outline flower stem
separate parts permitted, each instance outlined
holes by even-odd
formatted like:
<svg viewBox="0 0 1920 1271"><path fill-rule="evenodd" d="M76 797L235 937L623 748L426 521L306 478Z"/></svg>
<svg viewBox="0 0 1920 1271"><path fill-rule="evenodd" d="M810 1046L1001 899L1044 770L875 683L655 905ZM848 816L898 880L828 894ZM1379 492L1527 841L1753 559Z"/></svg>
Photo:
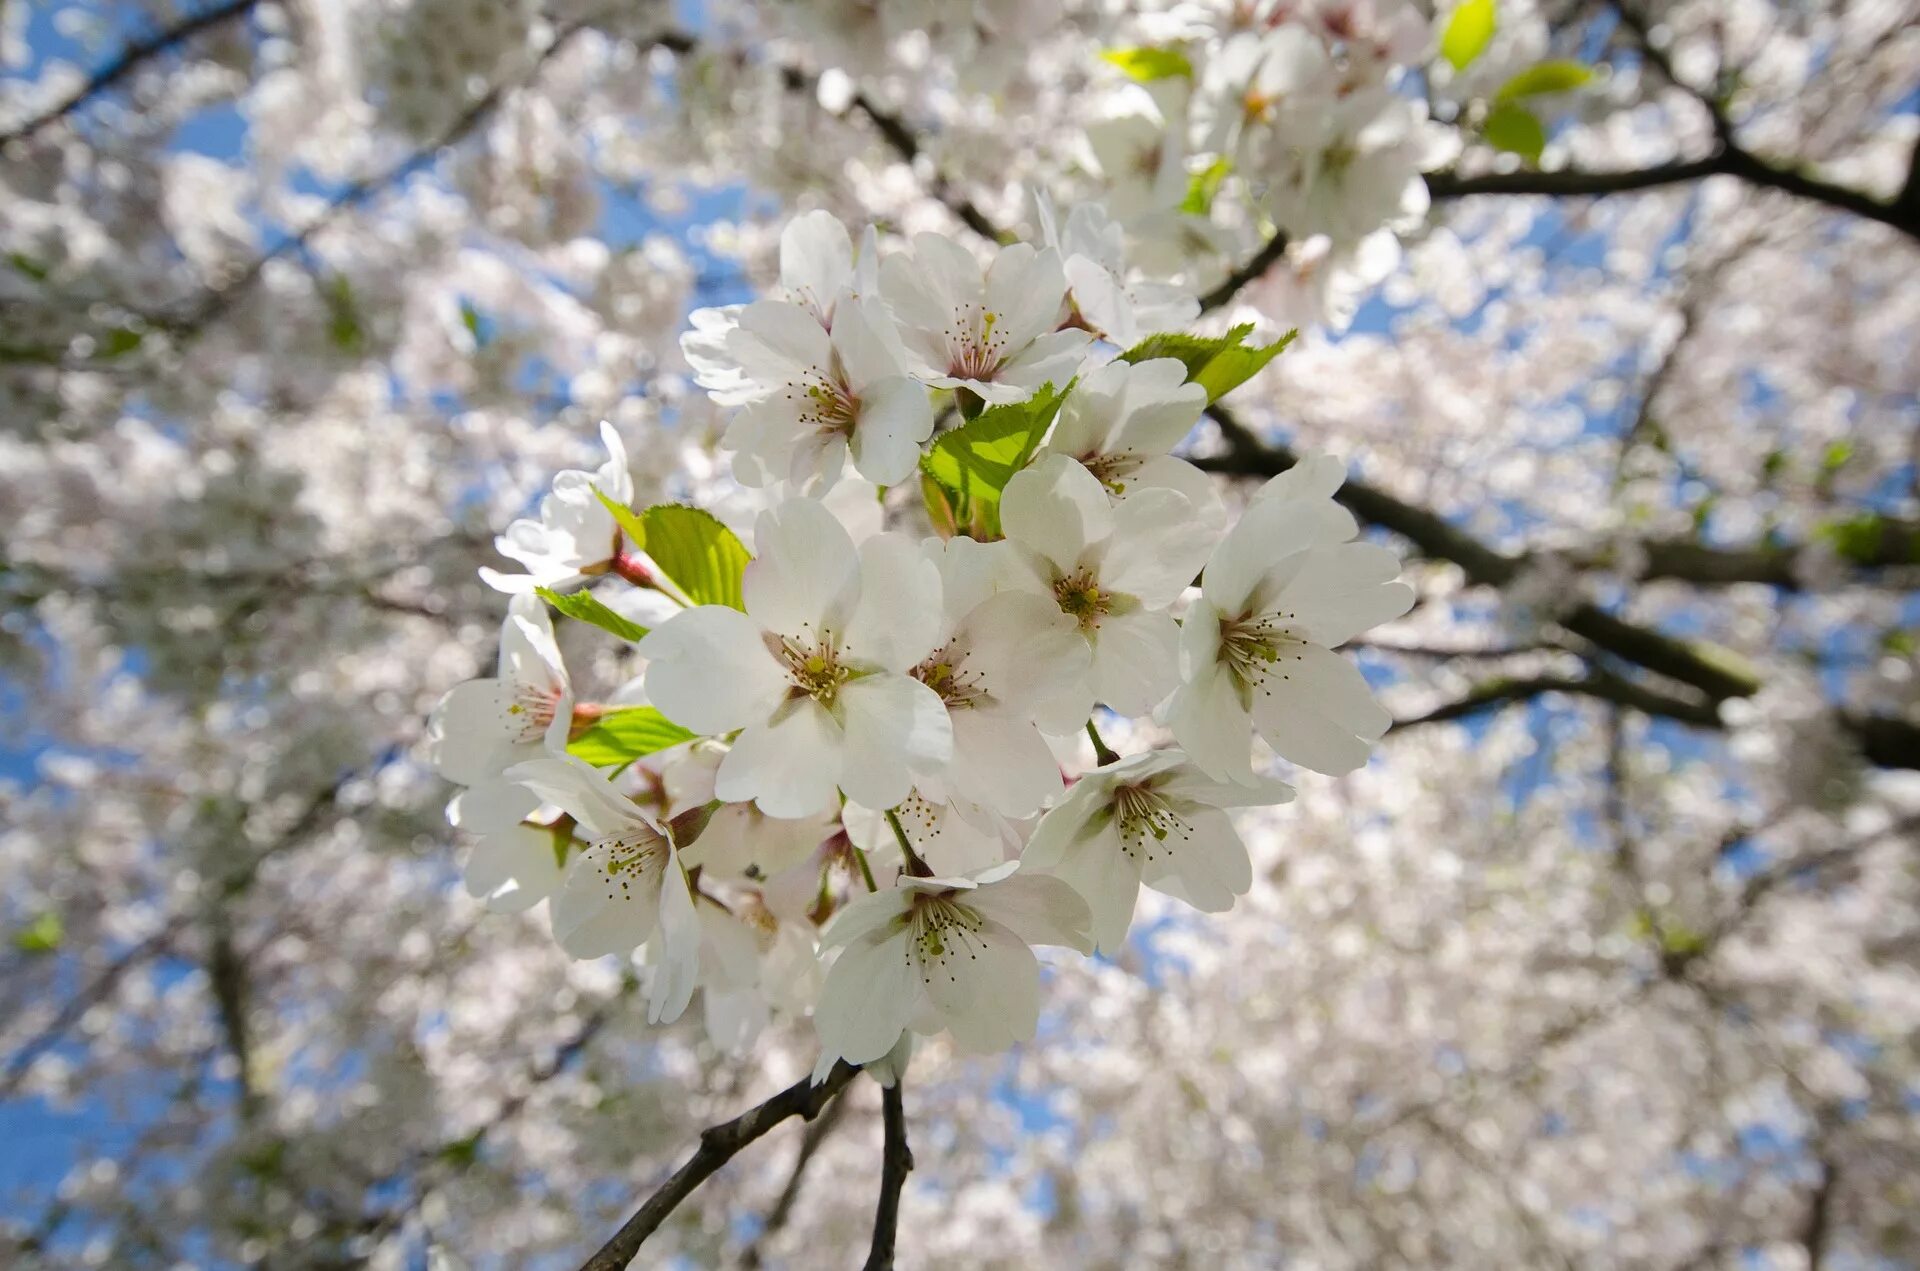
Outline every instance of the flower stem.
<svg viewBox="0 0 1920 1271"><path fill-rule="evenodd" d="M1086 724L1086 731L1093 745L1098 766L1104 767L1118 762L1121 757L1105 743L1098 732L1093 720L1089 718Z"/></svg>
<svg viewBox="0 0 1920 1271"><path fill-rule="evenodd" d="M895 810L890 809L884 814L893 831L909 867L909 872L918 877L933 877L933 871L913 849Z"/></svg>
<svg viewBox="0 0 1920 1271"><path fill-rule="evenodd" d="M878 890L877 886L865 853L859 847L851 847L851 851L869 892L874 892Z"/></svg>

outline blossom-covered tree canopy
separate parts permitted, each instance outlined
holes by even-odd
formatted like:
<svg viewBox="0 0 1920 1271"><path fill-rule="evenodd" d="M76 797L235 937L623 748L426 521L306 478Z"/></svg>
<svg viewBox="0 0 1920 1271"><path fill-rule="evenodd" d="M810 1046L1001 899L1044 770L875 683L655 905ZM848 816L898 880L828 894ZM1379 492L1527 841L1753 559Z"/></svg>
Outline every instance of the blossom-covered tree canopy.
<svg viewBox="0 0 1920 1271"><path fill-rule="evenodd" d="M15 0L0 22L0 1262L11 1267L1869 1267L1920 1266L1920 5L1910 0L621 0Z"/></svg>

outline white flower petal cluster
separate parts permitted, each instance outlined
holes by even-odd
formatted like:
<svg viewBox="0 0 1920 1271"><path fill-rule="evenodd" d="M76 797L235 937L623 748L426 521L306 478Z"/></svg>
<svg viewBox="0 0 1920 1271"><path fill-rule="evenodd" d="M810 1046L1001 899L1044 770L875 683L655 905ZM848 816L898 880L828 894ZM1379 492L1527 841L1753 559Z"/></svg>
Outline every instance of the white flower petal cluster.
<svg viewBox="0 0 1920 1271"><path fill-rule="evenodd" d="M525 573L505 573L483 566L480 577L495 589L511 594L531 592L540 587L555 589L572 586L591 576L606 572L619 551L620 531L612 515L594 491L617 503L630 503L633 497L633 483L624 442L610 423L602 422L599 433L610 457L597 471L566 470L557 475L548 494L541 501L537 517L514 520L494 542L499 553L523 564Z"/></svg>
<svg viewBox="0 0 1920 1271"><path fill-rule="evenodd" d="M623 540L600 498L631 491L621 451L598 474L561 473L540 511L501 540L543 586L616 577L593 598L597 608L655 623L636 639L643 689L579 704L537 602L515 595L498 678L457 686L435 716L443 772L467 785L455 816L477 836L467 885L496 909L519 912L546 898L557 942L576 958L631 955L643 969L653 1020L677 1018L700 987L708 1036L728 1051L748 1046L774 1013L811 1013L821 1044L818 1072L903 1055L907 1036L946 1033L961 1050L991 1050L1033 1037L1041 1003L1036 945L1119 953L1143 885L1213 913L1250 889L1252 869L1228 810L1287 802L1293 789L1253 766L1254 734L1298 765L1338 774L1360 765L1388 722L1356 669L1331 649L1411 604L1392 552L1354 540L1355 520L1335 502L1341 466L1318 455L1270 482L1235 519L1199 469L1175 453L1197 425L1210 393L1177 358L1094 360L1091 325L1107 337L1194 307L1131 284L1103 211L1077 208L1053 246L999 246L984 262L954 241L925 232L889 255L824 212L798 217L781 236L780 296L697 314L682 347L703 386L735 412L725 434L746 485L786 483L756 516L737 590L698 588ZM940 415L958 430L945 453L962 464L979 434L988 454L1016 453L1009 470L983 467L940 497L969 500L966 533L914 534L904 501L826 499L847 459L868 480L901 485L918 470ZM568 749L580 737L606 763L602 723L639 708L689 740L597 770ZM1102 712L1179 742L1116 759L1096 732ZM1081 734L1092 734L1099 767L1078 759ZM953 476L938 465L922 470L929 489Z"/></svg>

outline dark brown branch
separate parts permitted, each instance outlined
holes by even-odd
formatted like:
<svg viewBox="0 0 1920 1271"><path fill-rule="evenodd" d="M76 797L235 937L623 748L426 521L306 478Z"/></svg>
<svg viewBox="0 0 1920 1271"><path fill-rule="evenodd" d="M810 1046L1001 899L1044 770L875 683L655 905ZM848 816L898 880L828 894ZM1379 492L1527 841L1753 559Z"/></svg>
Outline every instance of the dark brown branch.
<svg viewBox="0 0 1920 1271"><path fill-rule="evenodd" d="M869 1256L863 1271L889 1271L893 1268L901 1195L907 1175L913 1169L913 1158L907 1142L901 1079L897 1075L895 1081L883 1091L884 1142L881 1183Z"/></svg>
<svg viewBox="0 0 1920 1271"><path fill-rule="evenodd" d="M1284 256L1289 244L1288 235L1283 231L1276 231L1259 250L1216 287L1205 294L1200 301L1202 313L1207 312L1229 303L1243 287L1261 277Z"/></svg>
<svg viewBox="0 0 1920 1271"><path fill-rule="evenodd" d="M123 978L136 967L172 951L174 939L187 926L194 914L184 911L172 916L161 928L121 954L64 1004L52 1020L38 1033L9 1056L0 1067L0 1098L12 1096L38 1057L59 1043L95 1004L109 1000ZM218 904L244 892L265 862L316 830L326 813L333 808L347 783L362 773L346 773L311 799L299 816L276 839L233 869L225 878L212 879L207 903Z"/></svg>
<svg viewBox="0 0 1920 1271"><path fill-rule="evenodd" d="M1920 209L1901 201L1883 202L1862 192L1826 182L1768 162L1743 149L1723 146L1707 157L1618 171L1526 170L1463 177L1447 170L1424 174L1432 199L1437 202L1479 195L1539 195L1559 197L1599 197L1692 182L1716 175L1732 176L1758 188L1772 189L1889 226L1912 238L1920 239Z"/></svg>
<svg viewBox="0 0 1920 1271"><path fill-rule="evenodd" d="M581 1271L619 1271L630 1264L643 1243L688 1196L742 1150L783 1121L795 1115L811 1121L860 1071L840 1062L819 1086L806 1077L735 1119L703 1131L696 1153L657 1190L604 1246L582 1264Z"/></svg>
<svg viewBox="0 0 1920 1271"><path fill-rule="evenodd" d="M1702 728L1714 729L1722 726L1712 703L1663 694L1597 669L1580 676L1552 675L1495 678L1479 684L1463 696L1419 716L1395 721L1390 731L1397 732L1423 725L1468 717L1496 707L1531 699L1550 692L1561 692L1594 698Z"/></svg>
<svg viewBox="0 0 1920 1271"><path fill-rule="evenodd" d="M1804 588L1799 566L1813 549L1804 544L1772 544L1727 548L1708 546L1689 539L1662 539L1639 544L1647 557L1638 577L1646 580L1667 579L1712 586L1758 583L1796 592ZM1871 540L1864 536L1844 554L1845 563L1860 570L1879 570L1920 565L1920 522L1888 518L1881 520Z"/></svg>
<svg viewBox="0 0 1920 1271"><path fill-rule="evenodd" d="M1821 1172L1820 1179L1809 1199L1808 1213L1801 1231L1801 1244L1806 1253L1808 1271L1820 1271L1826 1264L1826 1250L1831 1223L1832 1200L1839 1178L1839 1170L1836 1164L1824 1157L1818 1162Z"/></svg>
<svg viewBox="0 0 1920 1271"><path fill-rule="evenodd" d="M0 136L0 152L15 143L29 140L43 129L64 118L97 97L113 88L148 62L173 51L203 32L245 15L257 6L258 0L230 0L189 16L175 26L128 45L111 61L94 72L83 85L58 103Z"/></svg>
<svg viewBox="0 0 1920 1271"><path fill-rule="evenodd" d="M900 117L882 108L864 91L856 91L849 106L866 117L885 143L900 159L911 167L922 157L923 147L919 139ZM992 242L1003 242L1006 234L942 174L936 170L931 173L928 193L977 234ZM819 76L794 65L783 65L777 68L782 85L787 91L811 96L817 93ZM700 42L695 36L680 31L669 31L654 37L654 43L681 56L692 56L700 50Z"/></svg>
<svg viewBox="0 0 1920 1271"><path fill-rule="evenodd" d="M762 1249L768 1240L784 1228L796 1203L809 1167L824 1140L841 1120L848 1105L845 1097L836 1097L827 1106L821 1115L807 1127L787 1181L761 1228L741 1257L741 1265L749 1271L762 1266Z"/></svg>
<svg viewBox="0 0 1920 1271"><path fill-rule="evenodd" d="M1752 695L1760 685L1750 674L1728 666L1690 644L1613 616L1590 604L1579 604L1560 619L1560 625L1621 658L1696 688L1713 700ZM1429 557L1456 562L1472 582L1500 588L1512 581L1525 565L1525 559L1493 549L1429 510L1411 505L1365 482L1350 478L1334 496L1363 520L1404 536ZM1298 459L1287 447L1260 443L1221 406L1208 407L1229 438L1231 449L1226 456L1196 460L1203 469L1231 475L1270 476L1291 468Z"/></svg>
<svg viewBox="0 0 1920 1271"><path fill-rule="evenodd" d="M312 238L349 210L390 189L415 172L437 160L441 153L469 135L498 105L509 90L531 82L549 60L586 27L584 22L561 29L516 84L497 84L476 101L435 140L378 173L353 182L332 196L326 207L294 233L254 259L238 276L210 291L181 317L161 322L177 336L190 338L216 319L257 282L272 262L306 247Z"/></svg>
<svg viewBox="0 0 1920 1271"><path fill-rule="evenodd" d="M1697 690L1712 704L1757 693L1762 684L1753 674L1710 649L1623 619L1584 602L1558 619L1560 626L1613 656ZM1472 583L1495 587L1507 585L1526 564L1526 557L1507 554L1486 545L1430 510L1411 505L1365 482L1350 478L1334 496L1362 520L1405 537L1428 557L1457 563ZM1220 474L1253 477L1272 476L1291 468L1298 459L1287 446L1265 443L1218 404L1209 408L1230 448L1225 455L1196 458L1197 466ZM1920 727L1899 717L1853 713L1841 716L1869 761L1880 767L1920 769ZM1620 703L1708 728L1718 724L1708 721L1708 706L1624 680L1617 680L1645 699ZM1584 692L1595 680L1565 677L1566 682L1543 685L1535 691ZM1898 534L1889 537L1896 545L1904 540ZM1610 684L1611 700L1621 700Z"/></svg>

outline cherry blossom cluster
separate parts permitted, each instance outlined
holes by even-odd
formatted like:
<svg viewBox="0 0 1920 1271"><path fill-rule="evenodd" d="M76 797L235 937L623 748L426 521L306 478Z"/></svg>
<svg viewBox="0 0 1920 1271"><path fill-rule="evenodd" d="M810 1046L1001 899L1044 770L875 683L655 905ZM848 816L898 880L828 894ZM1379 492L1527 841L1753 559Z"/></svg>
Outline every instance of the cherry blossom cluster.
<svg viewBox="0 0 1920 1271"><path fill-rule="evenodd" d="M1172 263L1231 241L1235 220L1283 247L1282 262L1246 299L1277 318L1345 326L1360 296L1400 263L1399 237L1420 230L1430 201L1422 175L1460 152L1459 136L1431 119L1426 99L1404 90L1415 67L1447 84L1449 66L1432 56L1454 23L1409 0L1289 0L1283 3L1183 4L1141 15L1133 25L1140 43L1106 51L1116 70L1086 131L1087 150L1104 179L1113 211L1156 257Z"/></svg>
<svg viewBox="0 0 1920 1271"><path fill-rule="evenodd" d="M1366 542L1336 499L1342 465L1311 455L1230 512L1200 470L1175 454L1210 402L1284 347L1163 331L1126 350L1104 335L1194 307L1125 277L1115 258L1015 242L980 258L949 238L923 233L889 253L870 229L858 245L831 214L807 213L784 232L779 296L694 315L685 353L710 393L735 410L724 440L742 484L770 489L747 548L719 521L681 504L637 510L620 436L603 425L610 458L597 472L561 472L538 509L497 541L525 572L484 574L511 601L496 676L455 687L432 724L440 772L464 786L450 817L476 836L467 885L502 910L548 901L556 940L576 958L641 952L652 1022L676 1020L702 989L709 1032L730 1046L749 1042L772 1010L813 1015L821 1066L882 1060L910 1033L949 1033L961 1051L994 1050L1034 1036L1041 1001L1036 945L1117 954L1143 885L1216 913L1251 887L1252 867L1229 810L1288 802L1294 790L1254 764L1254 737L1292 764L1333 775L1358 769L1391 721L1340 644L1412 606L1394 553ZM645 670L614 702L579 702L554 637L548 604L632 641ZM1099 720L1121 716L1165 742L1122 759L1100 738ZM891 529L838 511L846 469L865 503L878 498ZM1099 225L1098 209L1075 209L1067 225ZM1082 738L1091 739L1097 767L1079 770Z"/></svg>

